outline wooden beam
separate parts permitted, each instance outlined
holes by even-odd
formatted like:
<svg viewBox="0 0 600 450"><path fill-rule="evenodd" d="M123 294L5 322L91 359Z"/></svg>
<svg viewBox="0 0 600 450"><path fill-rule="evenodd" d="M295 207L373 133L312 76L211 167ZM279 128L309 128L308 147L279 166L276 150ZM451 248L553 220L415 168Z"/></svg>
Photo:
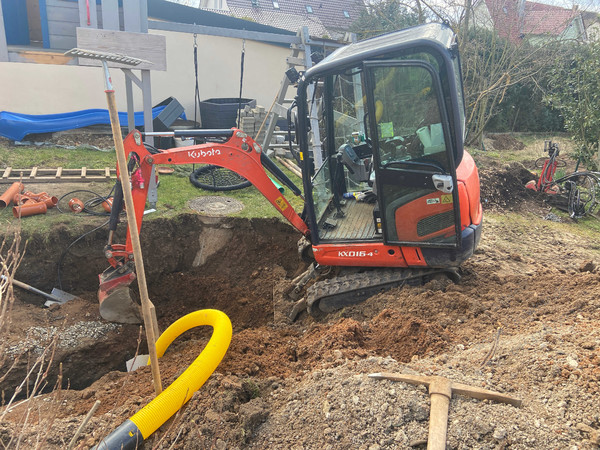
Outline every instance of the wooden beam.
<svg viewBox="0 0 600 450"><path fill-rule="evenodd" d="M302 39L297 35L289 35L234 29L230 29L199 25L149 20L148 25L149 29L189 33L195 33L205 35L209 35L252 40L263 42L287 44L293 45L302 46ZM324 46L331 49L342 47L348 45L345 43L341 43L329 40L322 40L311 38L309 43L314 46L320 47Z"/></svg>
<svg viewBox="0 0 600 450"><path fill-rule="evenodd" d="M287 44L300 43L300 39L294 35L284 35L271 33L213 27L197 25L166 22L162 22L149 20L149 28L159 30L200 34L235 38L252 40L264 42L270 42Z"/></svg>
<svg viewBox="0 0 600 450"><path fill-rule="evenodd" d="M140 5L140 0L131 0L123 2L124 30L132 32L142 32L142 21Z"/></svg>
<svg viewBox="0 0 600 450"><path fill-rule="evenodd" d="M18 54L18 58L17 62L28 62L41 64L45 64L64 65L68 64L74 59L69 56L65 56L62 52L58 53L46 51L38 51L34 50L32 51L20 51ZM11 58L11 62L15 60L14 58Z"/></svg>

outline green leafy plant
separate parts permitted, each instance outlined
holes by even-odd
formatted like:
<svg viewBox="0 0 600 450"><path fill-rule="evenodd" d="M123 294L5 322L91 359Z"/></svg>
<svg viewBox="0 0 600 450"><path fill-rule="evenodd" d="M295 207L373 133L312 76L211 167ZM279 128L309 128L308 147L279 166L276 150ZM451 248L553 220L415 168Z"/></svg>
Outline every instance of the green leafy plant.
<svg viewBox="0 0 600 450"><path fill-rule="evenodd" d="M571 136L575 144L574 158L579 159L588 169L598 170L597 155L600 143L600 91L598 87L600 83L600 43L593 42L588 45L572 48L570 57L563 55L556 63L550 72L550 89L547 95L546 99L554 108L559 110L564 119L565 127Z"/></svg>

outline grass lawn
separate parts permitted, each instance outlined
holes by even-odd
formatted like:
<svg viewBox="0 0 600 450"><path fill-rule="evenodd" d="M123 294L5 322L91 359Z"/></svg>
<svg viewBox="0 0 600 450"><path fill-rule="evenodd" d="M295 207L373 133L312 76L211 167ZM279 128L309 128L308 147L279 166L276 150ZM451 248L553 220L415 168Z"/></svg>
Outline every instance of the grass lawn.
<svg viewBox="0 0 600 450"><path fill-rule="evenodd" d="M159 175L157 212L147 216L144 220L150 220L161 217L171 217L184 212L190 212L188 202L196 197L222 195L236 199L244 204L243 210L230 216L247 218L266 217L281 217L277 210L253 186L239 190L224 192L212 192L195 187L189 180L189 175L193 169L192 165L175 166L176 170L172 175ZM31 147L7 145L5 141L0 143L0 168L13 167L13 174L15 169L29 169L36 166L40 168L55 168L59 167L77 169L84 167L91 169L98 169L106 167L116 168L116 155L114 150L102 151L84 148L70 149L51 147ZM40 231L57 223L66 223L72 226L79 224L87 225L101 223L102 218L94 217L85 217L68 212L61 214L51 209L48 214L23 218L22 223L23 230ZM77 189L88 189L104 196L108 194L114 183L107 182L95 182L91 183L78 183ZM286 187L284 195L299 213L303 207L303 200L293 195ZM7 208L0 212L0 220L7 225L16 222L12 214L12 208ZM29 183L24 179L25 188L37 193L48 188L47 184ZM301 180L285 168L281 169L301 188ZM69 198L65 198L60 204L62 210L66 210ZM82 200L93 197L93 195L84 193L79 195ZM5 191L10 185L6 184L0 187L0 193ZM63 193L48 192L59 197Z"/></svg>

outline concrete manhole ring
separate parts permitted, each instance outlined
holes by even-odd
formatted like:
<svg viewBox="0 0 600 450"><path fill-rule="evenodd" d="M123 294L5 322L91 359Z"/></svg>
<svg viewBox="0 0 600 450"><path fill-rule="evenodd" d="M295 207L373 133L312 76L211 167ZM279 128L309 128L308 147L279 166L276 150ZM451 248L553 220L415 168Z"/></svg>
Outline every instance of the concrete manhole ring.
<svg viewBox="0 0 600 450"><path fill-rule="evenodd" d="M217 217L239 212L243 210L244 206L240 201L226 196L206 196L193 199L189 201L189 207L194 210L204 215L213 216Z"/></svg>

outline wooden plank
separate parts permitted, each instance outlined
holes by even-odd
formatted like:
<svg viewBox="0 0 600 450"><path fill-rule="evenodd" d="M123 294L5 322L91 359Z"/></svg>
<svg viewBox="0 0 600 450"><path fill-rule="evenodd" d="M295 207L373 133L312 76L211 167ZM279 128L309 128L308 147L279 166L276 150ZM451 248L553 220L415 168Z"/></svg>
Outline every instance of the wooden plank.
<svg viewBox="0 0 600 450"><path fill-rule="evenodd" d="M73 48L77 45L75 36L62 36L50 35L51 47L54 49L60 49L67 50Z"/></svg>
<svg viewBox="0 0 600 450"><path fill-rule="evenodd" d="M140 0L130 0L123 3L124 28L126 31L137 32L142 32L142 21L140 5Z"/></svg>
<svg viewBox="0 0 600 450"><path fill-rule="evenodd" d="M5 32L4 21L0 19L0 62L9 61L8 50ZM3 16L2 11L2 2L0 2L0 18L4 17Z"/></svg>
<svg viewBox="0 0 600 450"><path fill-rule="evenodd" d="M49 31L50 35L55 36L66 36L74 38L76 37L76 26L73 22L61 21L53 21L49 23Z"/></svg>
<svg viewBox="0 0 600 450"><path fill-rule="evenodd" d="M10 167L5 169L0 180L0 184L11 183L27 178L27 183L60 182L78 182L101 181L110 181L116 178L116 169L112 169L108 167L101 169L90 169L85 167L80 169L48 168L33 167L32 169L13 169Z"/></svg>
<svg viewBox="0 0 600 450"><path fill-rule="evenodd" d="M102 11L101 15L102 19L102 28L106 30L120 30L119 11L118 0L102 0L102 5L101 7Z"/></svg>
<svg viewBox="0 0 600 450"><path fill-rule="evenodd" d="M108 179L102 176L90 176L83 180L79 177L65 177L58 179L51 177L39 177L32 179L26 180L27 184L56 183L77 183L104 182L108 181L113 182L115 181L116 177ZM7 179L0 179L0 184L11 184L19 181L19 178L11 178Z"/></svg>
<svg viewBox="0 0 600 450"><path fill-rule="evenodd" d="M26 62L42 64L46 64L65 65L69 63L73 58L66 56L62 53L58 53L45 51L21 51L19 54L21 62Z"/></svg>
<svg viewBox="0 0 600 450"><path fill-rule="evenodd" d="M84 49L115 53L120 53L125 55L132 56L149 61L153 64L143 63L135 67L136 69L149 70L159 70L164 71L167 69L166 58L166 37L162 35L116 31L112 30L101 30L77 27L77 47ZM79 65L96 66L100 66L101 62L97 60L83 58L79 58ZM133 66L111 62L108 67L125 68L133 68Z"/></svg>
<svg viewBox="0 0 600 450"><path fill-rule="evenodd" d="M54 20L72 22L76 28L79 24L79 8L77 4L73 2L61 0L46 0L46 7L49 22Z"/></svg>
<svg viewBox="0 0 600 450"><path fill-rule="evenodd" d="M148 0L140 0L140 32L144 33L148 33ZM130 30L125 30L128 31Z"/></svg>

